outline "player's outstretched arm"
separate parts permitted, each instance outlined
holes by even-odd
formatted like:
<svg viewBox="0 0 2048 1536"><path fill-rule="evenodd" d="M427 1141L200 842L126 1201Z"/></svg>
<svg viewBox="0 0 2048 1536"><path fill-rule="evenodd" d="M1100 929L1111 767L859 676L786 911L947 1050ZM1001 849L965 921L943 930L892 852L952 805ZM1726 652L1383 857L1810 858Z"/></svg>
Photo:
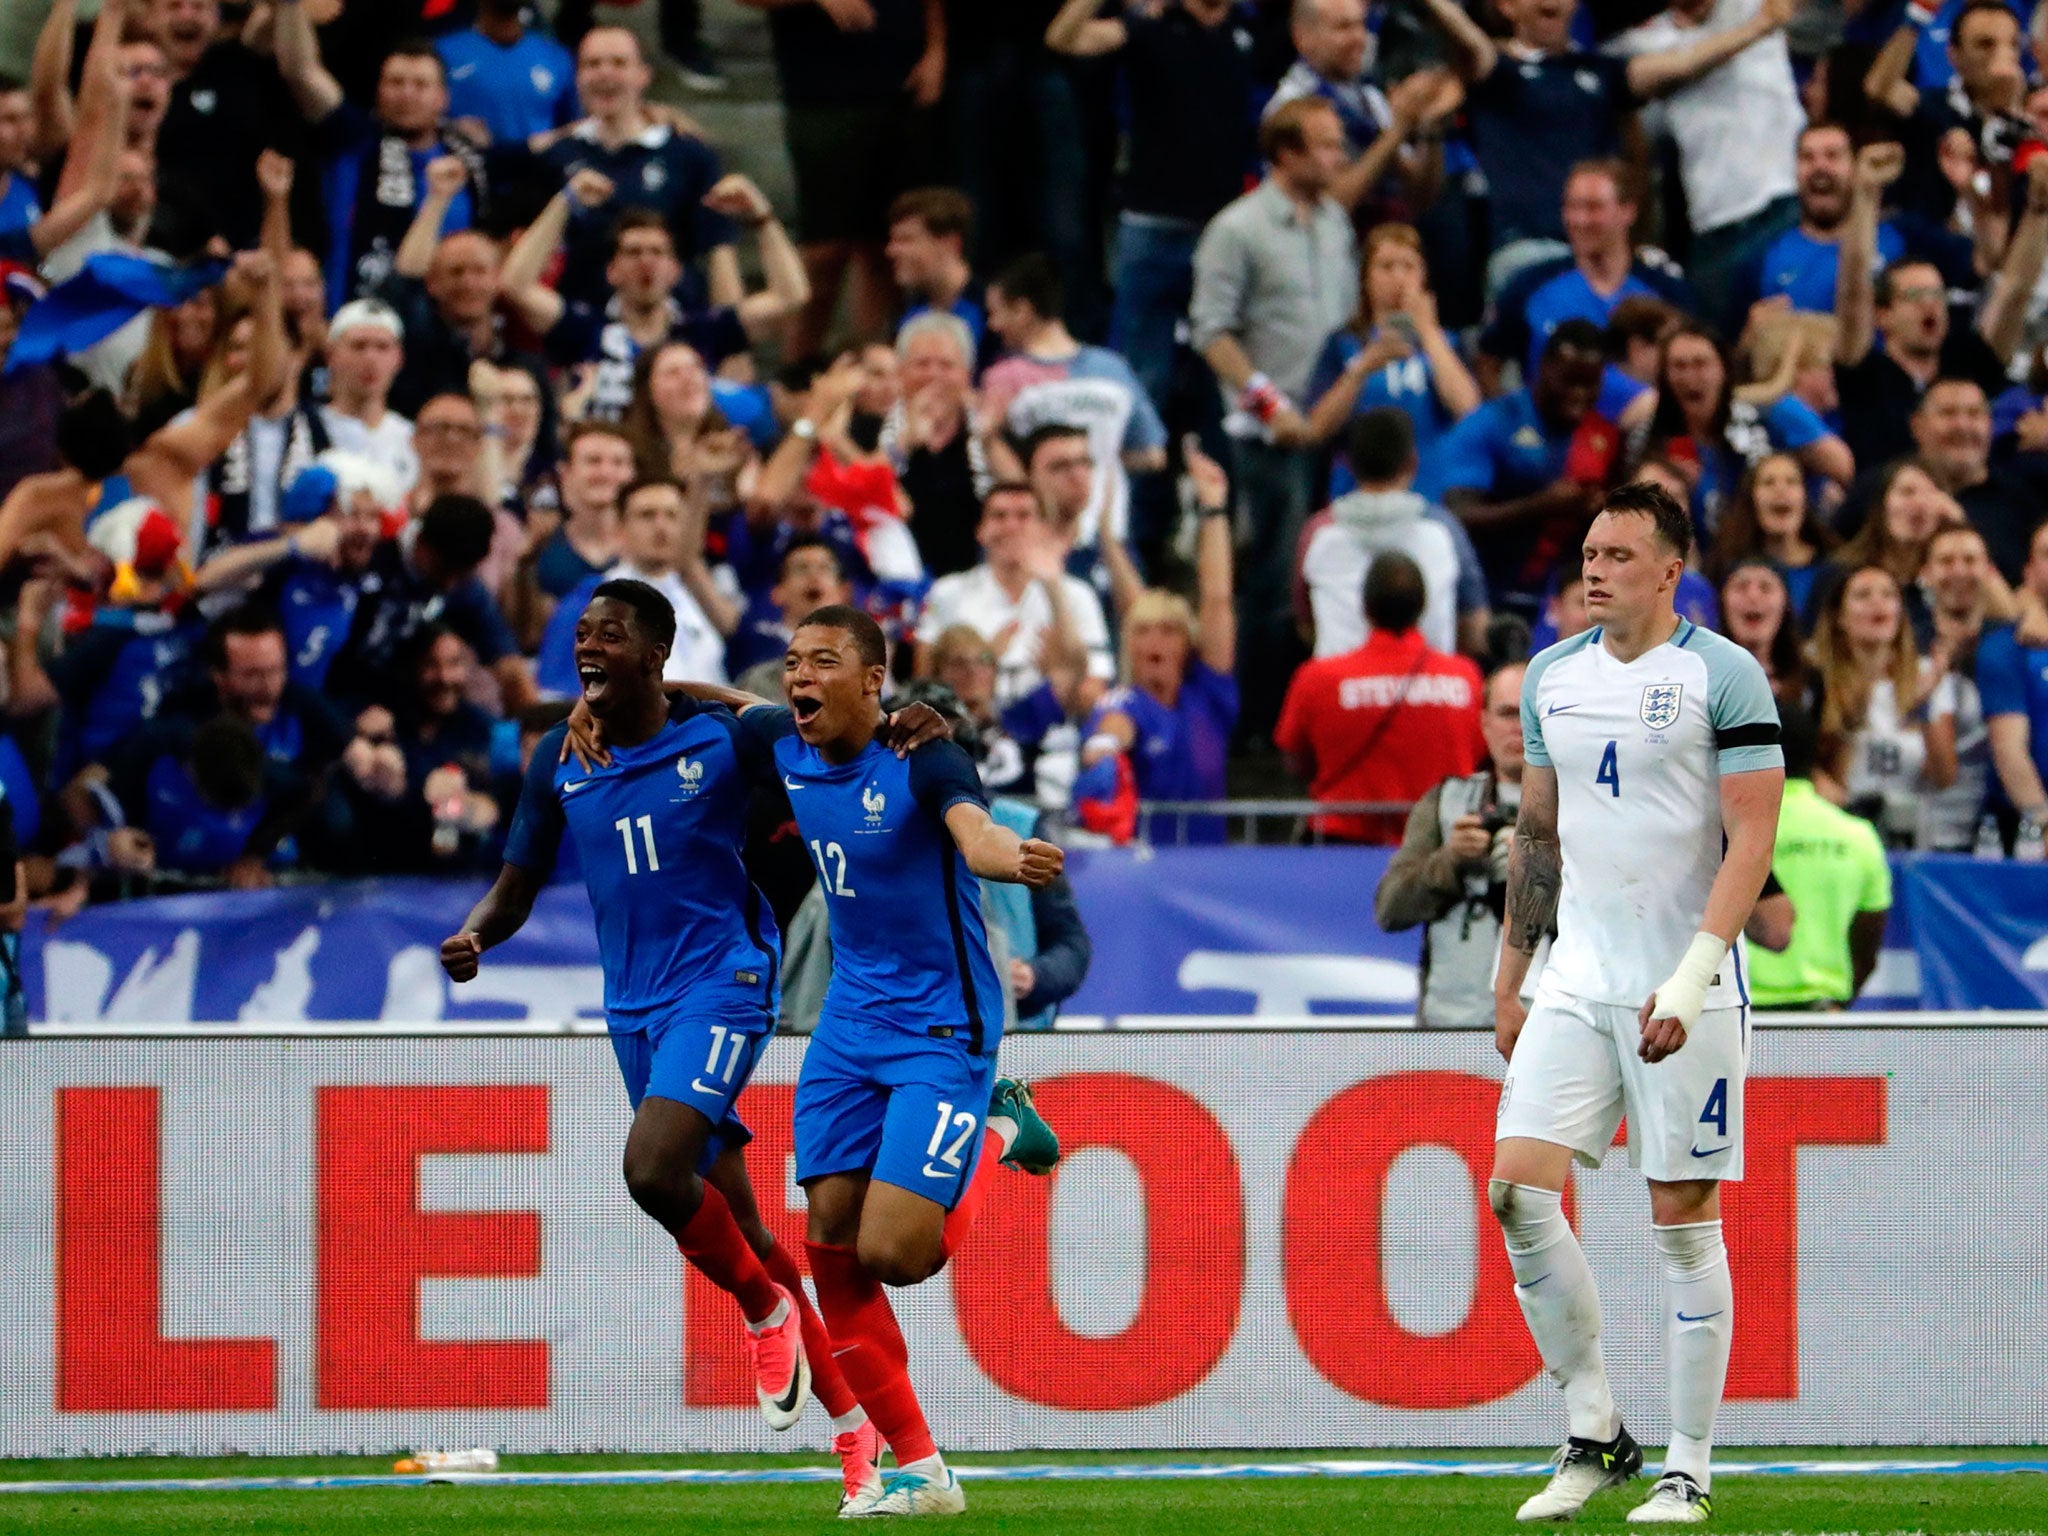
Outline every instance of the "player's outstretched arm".
<svg viewBox="0 0 2048 1536"><path fill-rule="evenodd" d="M972 872L981 878L1042 888L1050 884L1063 870L1064 852L1056 845L1036 838L1026 839L996 821L981 806L963 800L945 811L944 822Z"/></svg>
<svg viewBox="0 0 2048 1536"><path fill-rule="evenodd" d="M473 979L478 972L481 955L486 950L506 941L523 926L543 885L543 875L505 863L492 887L470 912L461 931L443 941L440 952L441 964L451 979L459 983Z"/></svg>
<svg viewBox="0 0 2048 1536"><path fill-rule="evenodd" d="M1525 767L1521 802L1510 852L1501 953L1496 980L1496 1044L1504 1058L1510 1057L1526 1016L1519 994L1533 955L1546 936L1554 930L1562 881L1562 859L1557 827L1558 792L1555 768L1530 764Z"/></svg>
<svg viewBox="0 0 2048 1536"><path fill-rule="evenodd" d="M1726 849L1707 902L1700 929L1674 973L1641 1007L1642 1059L1652 1064L1678 1051L1698 1018L1714 975L1754 909L1771 869L1784 777L1782 767L1721 775L1719 790Z"/></svg>

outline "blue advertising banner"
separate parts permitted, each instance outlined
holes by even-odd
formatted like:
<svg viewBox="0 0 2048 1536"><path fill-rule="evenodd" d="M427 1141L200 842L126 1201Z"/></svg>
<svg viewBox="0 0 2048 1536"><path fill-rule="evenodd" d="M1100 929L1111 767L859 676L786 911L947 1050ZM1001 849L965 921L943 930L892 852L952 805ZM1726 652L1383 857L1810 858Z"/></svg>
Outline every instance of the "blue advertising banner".
<svg viewBox="0 0 2048 1536"><path fill-rule="evenodd" d="M579 884L556 885L544 892L523 932L489 957L476 982L450 988L437 963L440 940L458 928L484 884L413 879L155 899L93 907L51 932L39 913L22 939L30 1018L59 1023L264 1025L375 1020L398 1024L522 1021L549 1024L602 1016L602 984L590 907ZM1215 1016L1410 1015L1417 999L1421 933L1383 934L1372 917L1373 893L1391 855L1384 849L1215 847L1075 851L1068 865L1095 952L1088 980L1064 1010L1071 1016L1211 1015ZM1859 1007L1961 1009L2048 1007L2048 866L1925 856L1895 861L1895 904L1884 958Z"/></svg>
<svg viewBox="0 0 2048 1536"><path fill-rule="evenodd" d="M2048 864L1977 861L1963 856L1927 855L1909 861L1910 878L1896 883L1895 900L1905 907L1916 941L1922 1007L1947 1010L2048 1008Z"/></svg>

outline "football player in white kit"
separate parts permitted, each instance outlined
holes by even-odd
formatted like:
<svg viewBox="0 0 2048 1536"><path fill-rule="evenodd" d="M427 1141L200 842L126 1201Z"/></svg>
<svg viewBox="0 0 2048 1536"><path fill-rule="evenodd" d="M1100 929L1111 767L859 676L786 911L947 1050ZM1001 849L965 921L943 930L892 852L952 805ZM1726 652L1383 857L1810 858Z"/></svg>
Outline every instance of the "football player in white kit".
<svg viewBox="0 0 2048 1536"><path fill-rule="evenodd" d="M1560 1199L1573 1158L1597 1166L1626 1114L1630 1162L1648 1178L1654 1238L1663 1258L1671 1440L1661 1476L1630 1522L1699 1523L1709 1516L1711 1426L1725 1385L1734 1304L1718 1204L1719 1181L1741 1177L1748 1001L1740 936L1770 869L1783 782L1778 713L1764 672L1744 649L1678 616L1673 597L1691 545L1690 514L1661 489L1637 483L1611 493L1584 543L1585 600L1594 627L1539 654L1521 690L1526 772L1508 878L1503 945L1496 983L1497 1044L1507 1058L1489 1199L1502 1227L1522 1311L1549 1373L1565 1394L1570 1428L1551 1483L1520 1507L1519 1520L1571 1519L1594 1493L1632 1478L1644 1462L1611 1397L1601 1350L1599 1299L1586 1261ZM1553 924L1556 936L1527 1014L1518 996L1535 948Z"/></svg>

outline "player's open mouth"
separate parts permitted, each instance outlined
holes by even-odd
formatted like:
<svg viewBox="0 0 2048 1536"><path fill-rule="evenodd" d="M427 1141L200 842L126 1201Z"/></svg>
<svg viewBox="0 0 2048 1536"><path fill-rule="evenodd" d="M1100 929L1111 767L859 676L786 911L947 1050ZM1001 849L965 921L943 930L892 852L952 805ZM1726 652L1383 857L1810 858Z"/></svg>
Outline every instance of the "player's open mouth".
<svg viewBox="0 0 2048 1536"><path fill-rule="evenodd" d="M589 699L601 692L607 680L604 670L597 665L585 664L578 667L578 677L583 688L584 698Z"/></svg>
<svg viewBox="0 0 2048 1536"><path fill-rule="evenodd" d="M792 698L791 705L794 714L799 721L807 722L815 717L822 708L822 701L814 696L800 695Z"/></svg>

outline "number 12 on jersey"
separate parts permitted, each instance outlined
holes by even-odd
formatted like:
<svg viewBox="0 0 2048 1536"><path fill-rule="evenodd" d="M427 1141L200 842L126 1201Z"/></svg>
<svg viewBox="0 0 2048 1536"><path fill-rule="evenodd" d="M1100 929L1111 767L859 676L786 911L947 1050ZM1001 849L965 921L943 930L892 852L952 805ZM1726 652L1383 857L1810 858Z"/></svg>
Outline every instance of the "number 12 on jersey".
<svg viewBox="0 0 2048 1536"><path fill-rule="evenodd" d="M821 844L820 840L812 839L809 845L827 894L852 898L858 893L846 883L847 857L841 844L835 841Z"/></svg>

